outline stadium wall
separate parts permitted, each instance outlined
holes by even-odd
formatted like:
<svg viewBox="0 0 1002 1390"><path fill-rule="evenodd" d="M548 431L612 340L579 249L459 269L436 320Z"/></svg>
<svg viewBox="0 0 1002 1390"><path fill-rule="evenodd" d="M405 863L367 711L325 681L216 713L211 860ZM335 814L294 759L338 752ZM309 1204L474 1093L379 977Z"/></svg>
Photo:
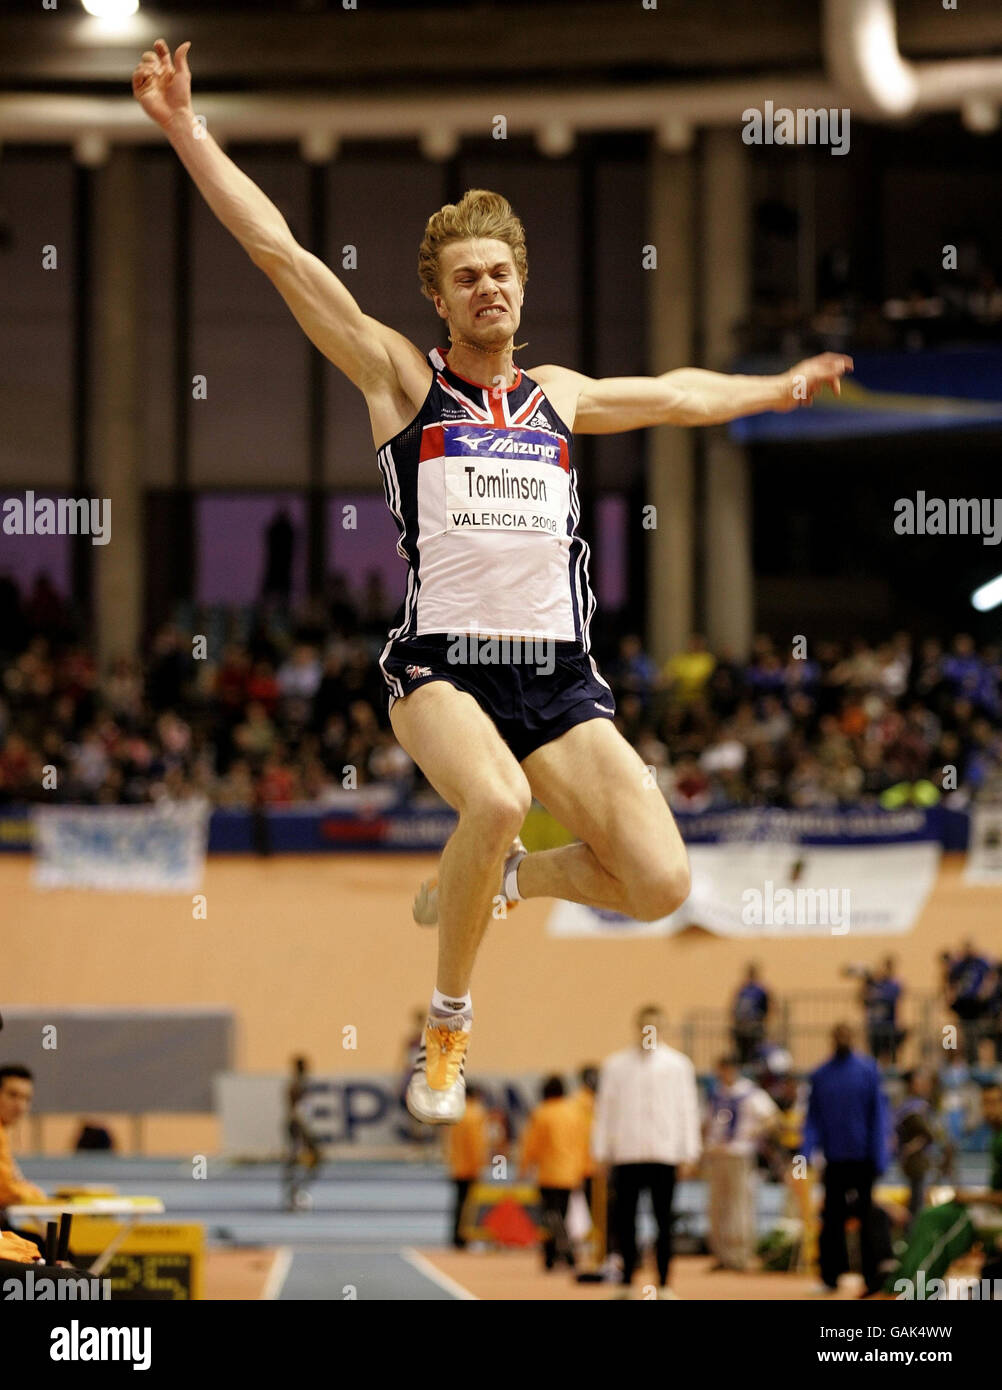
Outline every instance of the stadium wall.
<svg viewBox="0 0 1002 1390"><path fill-rule="evenodd" d="M235 1067L244 1072L282 1072L293 1053L304 1052L319 1072L369 1075L397 1069L411 1012L426 1002L434 974L436 933L414 926L409 907L416 883L434 869L430 855L212 856L205 875L206 919L194 919L189 897L35 889L29 855L0 857L0 892L6 923L0 1005L224 1006L237 1015ZM755 958L775 993L844 988L849 1017L858 1018L854 988L839 975L843 965L894 953L909 990L929 992L937 987L936 956L968 936L992 952L1002 923L1002 889L962 883L963 855L947 855L918 926L905 936L814 936L802 939L734 940L692 928L676 936L622 940L552 938L544 930L551 903L531 900L491 928L472 986L478 1016L470 1074L569 1071L627 1044L632 1013L642 1002L662 1002L673 1024L692 1009L725 1007L747 960ZM149 1120L144 1141L149 1152L216 1152L220 1135L214 1118L162 1117ZM77 1119L45 1120L45 1148L64 1151ZM127 1150L131 1131L124 1121L115 1130ZM23 1125L18 1148L29 1148L31 1135Z"/></svg>

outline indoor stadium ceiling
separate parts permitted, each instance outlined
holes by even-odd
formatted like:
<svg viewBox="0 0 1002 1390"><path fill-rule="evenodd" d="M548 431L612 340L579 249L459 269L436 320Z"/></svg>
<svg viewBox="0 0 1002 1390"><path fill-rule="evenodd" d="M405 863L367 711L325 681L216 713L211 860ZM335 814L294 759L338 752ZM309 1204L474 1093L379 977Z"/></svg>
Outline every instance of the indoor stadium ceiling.
<svg viewBox="0 0 1002 1390"><path fill-rule="evenodd" d="M340 0L210 0L173 0L168 4L142 4L132 31L108 32L84 14L78 0L59 0L57 11L41 12L38 0L10 0L0 24L0 91L119 94L127 83L139 50L161 34L172 44L192 40L191 67L202 90L330 91L332 83L361 83L386 91L447 78L452 82L509 81L515 86L592 81L599 84L818 70L822 67L821 0L661 0L655 12L635 0L537 0L530 4L459 0L357 0L358 9L345 11ZM962 0L956 11L922 0L897 0L899 39L903 54L916 60L1002 53L1002 0Z"/></svg>

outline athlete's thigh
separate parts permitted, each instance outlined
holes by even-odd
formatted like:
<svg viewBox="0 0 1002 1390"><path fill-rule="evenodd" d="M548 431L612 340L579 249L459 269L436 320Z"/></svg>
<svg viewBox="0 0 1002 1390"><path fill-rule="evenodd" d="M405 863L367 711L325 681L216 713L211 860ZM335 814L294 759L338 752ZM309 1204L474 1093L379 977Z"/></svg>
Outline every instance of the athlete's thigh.
<svg viewBox="0 0 1002 1390"><path fill-rule="evenodd" d="M652 854L660 857L666 850L684 855L684 846L673 817L650 771L610 719L592 719L579 724L532 753L520 763L534 795L568 831L591 848L602 863L648 862Z"/></svg>
<svg viewBox="0 0 1002 1390"><path fill-rule="evenodd" d="M529 790L524 773L494 724L474 698L443 680L430 680L393 704L389 716L395 737L438 793L458 812L466 808L474 797L492 793L524 800L528 808Z"/></svg>

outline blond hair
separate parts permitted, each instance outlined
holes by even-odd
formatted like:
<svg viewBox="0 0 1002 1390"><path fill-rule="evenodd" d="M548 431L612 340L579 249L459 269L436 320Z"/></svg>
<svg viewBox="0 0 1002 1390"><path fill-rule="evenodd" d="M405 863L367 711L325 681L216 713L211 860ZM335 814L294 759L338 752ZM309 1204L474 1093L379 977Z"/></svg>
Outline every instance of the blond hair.
<svg viewBox="0 0 1002 1390"><path fill-rule="evenodd" d="M467 190L458 204L447 204L429 218L419 252L418 270L423 294L430 299L439 291L440 256L444 247L454 242L477 238L492 239L504 242L510 249L522 287L529 278L524 227L507 200L502 195L483 189Z"/></svg>

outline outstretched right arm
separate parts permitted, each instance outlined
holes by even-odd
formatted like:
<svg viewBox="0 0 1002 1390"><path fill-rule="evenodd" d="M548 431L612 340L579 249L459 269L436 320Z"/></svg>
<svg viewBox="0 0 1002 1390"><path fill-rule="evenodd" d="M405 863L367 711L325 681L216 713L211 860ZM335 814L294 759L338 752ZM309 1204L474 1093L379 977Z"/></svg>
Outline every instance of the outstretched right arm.
<svg viewBox="0 0 1002 1390"><path fill-rule="evenodd" d="M196 118L191 105L191 79L187 61L188 42L179 46L173 61L165 40L159 39L154 50L145 52L132 77L133 92L145 111L162 129L214 214L246 250L252 261L268 275L311 340L366 396L377 442L388 437L410 420L427 392L432 373L422 354L405 337L363 313L355 299L327 265L296 242L284 217L270 199L238 168Z"/></svg>

